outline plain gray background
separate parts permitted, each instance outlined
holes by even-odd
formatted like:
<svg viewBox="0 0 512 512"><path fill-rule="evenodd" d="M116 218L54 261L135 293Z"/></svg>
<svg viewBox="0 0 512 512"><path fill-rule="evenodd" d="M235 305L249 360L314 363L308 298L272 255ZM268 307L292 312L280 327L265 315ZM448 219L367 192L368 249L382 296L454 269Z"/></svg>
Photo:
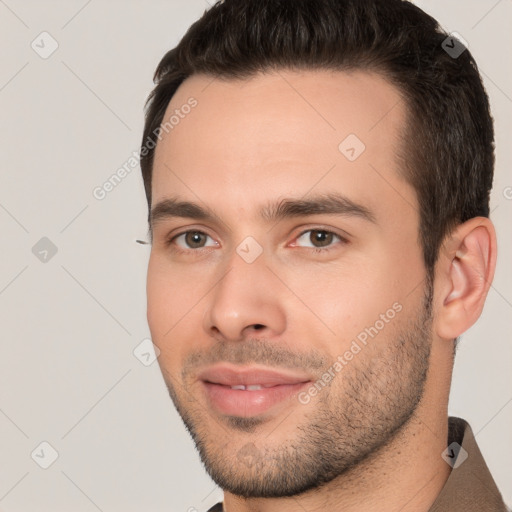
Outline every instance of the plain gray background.
<svg viewBox="0 0 512 512"><path fill-rule="evenodd" d="M205 0L76 0L70 1L0 0L1 65L0 69L1 149L0 220L1 236L0 299L1 350L0 373L0 509L5 512L48 511L205 511L223 495L205 474L192 443L172 405L156 362L146 367L132 352L150 334L146 321L145 282L149 248L134 242L145 238L147 207L138 165L101 201L92 194L139 149L143 123L143 104L152 86L152 74L159 61L209 5ZM512 115L512 76L510 67L512 0L430 0L417 3L438 19L446 30L462 34L479 63L492 104L497 134L497 166L491 207L499 241L498 269L481 320L462 337L455 365L449 413L468 420L497 483L509 505L512 501L511 457L512 451L512 352L510 331L512 324L512 236L512 185L510 144ZM49 443L59 456L47 470L39 466L51 461L52 449L41 442ZM54 44L59 48L47 57Z"/></svg>

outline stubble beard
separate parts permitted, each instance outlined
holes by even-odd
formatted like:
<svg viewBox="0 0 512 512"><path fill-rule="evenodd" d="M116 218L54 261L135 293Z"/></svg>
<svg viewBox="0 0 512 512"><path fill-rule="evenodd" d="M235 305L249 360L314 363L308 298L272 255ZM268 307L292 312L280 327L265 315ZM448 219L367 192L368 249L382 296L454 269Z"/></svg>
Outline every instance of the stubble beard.
<svg viewBox="0 0 512 512"><path fill-rule="evenodd" d="M274 498L294 496L324 485L355 467L391 442L410 420L422 398L428 371L431 342L432 311L432 288L427 284L423 305L415 318L398 330L390 341L381 339L382 333L372 341L372 347L364 348L341 372L330 385L319 392L315 403L296 426L296 435L272 443L272 436L258 436L257 428L266 420L259 418L226 417L223 424L210 429L213 419L191 396L183 392L180 397L175 389L180 388L175 379L165 379L171 398L186 427L195 443L206 471L223 490L247 498ZM222 439L230 438L233 443L219 441L212 432L220 426ZM279 435L279 426L273 432L275 440ZM237 440L237 432L242 433L244 441ZM253 362L263 362L261 357ZM252 439L248 434L256 432ZM297 400L297 407L303 407Z"/></svg>

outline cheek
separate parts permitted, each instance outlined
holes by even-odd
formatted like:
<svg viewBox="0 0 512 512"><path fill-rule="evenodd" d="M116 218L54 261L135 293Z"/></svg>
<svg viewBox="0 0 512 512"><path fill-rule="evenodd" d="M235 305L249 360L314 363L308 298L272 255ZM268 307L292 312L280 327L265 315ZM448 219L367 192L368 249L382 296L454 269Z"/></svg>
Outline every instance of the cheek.
<svg viewBox="0 0 512 512"><path fill-rule="evenodd" d="M167 312L172 308L172 304L169 304L168 281L167 277L162 270L162 265L158 262L158 258L151 253L148 266L146 287L147 305L147 318L149 327L153 337L154 342L164 334L164 324L167 323Z"/></svg>
<svg viewBox="0 0 512 512"><path fill-rule="evenodd" d="M147 295L147 321L155 343L164 346L172 339L176 337L174 333L180 329L182 323L186 323L187 316L193 313L194 305L198 302L200 295L200 287L194 285L181 274L174 269L160 256L152 254L148 266L146 291Z"/></svg>
<svg viewBox="0 0 512 512"><path fill-rule="evenodd" d="M326 351L335 357L345 350L347 345L361 333L378 323L376 328L390 332L389 324L395 324L394 319L400 316L397 311L405 300L410 287L405 284L412 280L399 268L391 256L383 258L381 249L381 255L369 254L352 261L350 265L338 265L293 277L294 282L290 282L290 287L308 307L313 314L304 314L304 304L295 301L295 319L301 323L301 331L310 333ZM380 315L385 315L384 321Z"/></svg>
<svg viewBox="0 0 512 512"><path fill-rule="evenodd" d="M160 350L159 362L168 370L177 368L190 349L196 346L202 338L200 332L202 328L206 294L211 285L207 275L202 276L196 271L192 272L186 272L177 265L171 265L165 256L154 253L150 257L147 275L147 319L153 342Z"/></svg>

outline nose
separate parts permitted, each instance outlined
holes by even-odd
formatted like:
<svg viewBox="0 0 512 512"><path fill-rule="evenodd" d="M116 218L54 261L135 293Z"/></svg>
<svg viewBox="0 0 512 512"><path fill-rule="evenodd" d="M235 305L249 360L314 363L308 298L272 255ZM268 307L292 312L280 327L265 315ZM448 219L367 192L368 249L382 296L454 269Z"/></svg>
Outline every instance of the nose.
<svg viewBox="0 0 512 512"><path fill-rule="evenodd" d="M203 326L209 336L227 341L240 341L255 335L270 338L277 336L283 333L286 327L286 318L283 301L279 298L283 292L282 285L267 267L263 255L250 264L244 261L235 251L227 269L208 297L207 306L203 319Z"/></svg>

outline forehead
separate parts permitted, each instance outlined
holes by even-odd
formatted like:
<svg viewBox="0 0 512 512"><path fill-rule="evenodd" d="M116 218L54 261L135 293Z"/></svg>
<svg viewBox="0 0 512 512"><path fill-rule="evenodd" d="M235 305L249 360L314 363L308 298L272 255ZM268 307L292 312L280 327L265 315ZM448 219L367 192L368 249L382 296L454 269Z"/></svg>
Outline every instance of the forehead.
<svg viewBox="0 0 512 512"><path fill-rule="evenodd" d="M153 204L170 195L185 196L189 199L209 197L222 197L227 205L231 199L239 206L253 201L262 202L271 195L280 196L291 195L300 197L312 190L319 191L336 189L368 200L377 193L384 202L383 186L402 188L401 195L415 201L413 191L399 178L397 153L406 121L405 106L398 90L379 74L360 71L349 72L321 70L294 71L280 70L269 73L262 73L243 80L228 80L202 75L195 75L187 79L179 88L168 106L162 123L174 116L172 128L164 131L155 151L152 188ZM400 201L399 197L387 194L390 200Z"/></svg>

